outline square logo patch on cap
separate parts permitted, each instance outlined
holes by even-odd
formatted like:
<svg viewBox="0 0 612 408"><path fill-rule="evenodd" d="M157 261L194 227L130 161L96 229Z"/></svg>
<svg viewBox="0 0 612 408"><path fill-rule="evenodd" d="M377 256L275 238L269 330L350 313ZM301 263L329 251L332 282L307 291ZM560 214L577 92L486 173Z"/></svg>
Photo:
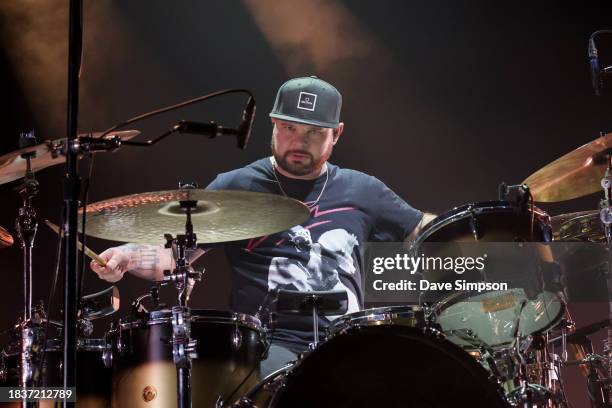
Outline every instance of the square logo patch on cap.
<svg viewBox="0 0 612 408"><path fill-rule="evenodd" d="M317 95L315 94L304 92L300 92L299 97L298 105L297 108L305 110L314 111L316 103Z"/></svg>

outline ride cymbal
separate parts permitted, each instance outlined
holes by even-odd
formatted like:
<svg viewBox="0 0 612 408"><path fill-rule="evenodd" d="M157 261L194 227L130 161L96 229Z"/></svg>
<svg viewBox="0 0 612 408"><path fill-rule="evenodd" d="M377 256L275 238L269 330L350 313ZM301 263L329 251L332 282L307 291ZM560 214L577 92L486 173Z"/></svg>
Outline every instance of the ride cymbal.
<svg viewBox="0 0 612 408"><path fill-rule="evenodd" d="M241 240L268 235L289 229L306 221L310 215L309 209L302 203L293 199L273 194L243 191L221 190L185 189L142 193L109 199L88 205L86 235L114 241L153 244L165 243L164 234L168 233L174 235L185 233L186 212L181 207L179 201L197 201L191 217L198 243L214 243Z"/></svg>

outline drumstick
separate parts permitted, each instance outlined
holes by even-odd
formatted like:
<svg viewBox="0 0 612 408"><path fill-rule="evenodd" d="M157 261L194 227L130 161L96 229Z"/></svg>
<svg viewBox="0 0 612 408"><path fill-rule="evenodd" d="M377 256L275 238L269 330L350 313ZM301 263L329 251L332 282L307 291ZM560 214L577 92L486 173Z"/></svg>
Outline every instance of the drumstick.
<svg viewBox="0 0 612 408"><path fill-rule="evenodd" d="M97 254L91 250L86 246L84 246L81 242L77 240L77 246L80 250L84 250L85 254L90 258L96 261L100 266L106 266L106 261ZM48 220L45 220L45 224L51 228L55 232L59 235L62 235L58 226Z"/></svg>

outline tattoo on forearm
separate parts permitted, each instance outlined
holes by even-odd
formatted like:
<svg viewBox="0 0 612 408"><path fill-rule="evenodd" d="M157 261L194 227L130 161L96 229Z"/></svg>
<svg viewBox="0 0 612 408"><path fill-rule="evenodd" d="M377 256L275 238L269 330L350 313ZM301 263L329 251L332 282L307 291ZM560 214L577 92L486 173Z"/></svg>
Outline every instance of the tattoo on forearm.
<svg viewBox="0 0 612 408"><path fill-rule="evenodd" d="M160 264L159 248L153 246L133 244L128 244L123 247L130 255L129 269L150 270L156 270Z"/></svg>

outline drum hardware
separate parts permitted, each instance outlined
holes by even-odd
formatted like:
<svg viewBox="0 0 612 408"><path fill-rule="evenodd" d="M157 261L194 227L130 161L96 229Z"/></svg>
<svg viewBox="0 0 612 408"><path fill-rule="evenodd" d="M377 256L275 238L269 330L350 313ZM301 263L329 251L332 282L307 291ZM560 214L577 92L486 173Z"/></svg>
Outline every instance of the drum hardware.
<svg viewBox="0 0 612 408"><path fill-rule="evenodd" d="M47 140L40 142L34 137L28 136L28 141L27 145L21 145L18 150L0 156L0 184L4 184L22 178L27 169L27 158L28 154L30 158L30 168L33 173L48 167L64 163L66 159L65 139ZM121 141L126 141L140 134L140 131L134 130L113 132L106 135L103 140L110 140L115 139ZM92 132L78 135L82 140L81 145L86 146L85 137L95 138L99 142L99 138L103 134L100 132ZM79 152L80 156L85 152Z"/></svg>
<svg viewBox="0 0 612 408"><path fill-rule="evenodd" d="M142 303L143 300L150 298L152 302L153 306L153 310L158 310L166 306L160 303L159 293L162 286L166 286L169 282L161 282L156 282L150 287L149 292L139 296L132 302L131 307L131 311L132 315L138 315L143 313L147 313L148 311Z"/></svg>
<svg viewBox="0 0 612 408"><path fill-rule="evenodd" d="M177 370L177 408L192 408L192 397L191 370L192 366L191 359L198 357L195 351L197 340L191 338L191 317L188 305L189 297L194 281L200 281L203 271L194 271L189 262L192 253L197 250L197 237L193 230L192 212L197 206L197 200L181 200L178 207L185 213L185 234L178 234L174 239L171 234L165 234L167 248L172 248L175 261L175 270L164 272L164 281L173 282L178 292L178 306L172 307L172 349L173 361ZM187 184L179 183L179 190L191 190L197 188L197 184Z"/></svg>
<svg viewBox="0 0 612 408"><path fill-rule="evenodd" d="M21 197L22 203L15 225L23 256L23 314L20 323L20 370L19 385L25 389L31 386L35 375L35 364L39 357L37 350L45 347L40 343L41 339L37 336L34 327L37 323L38 318L33 319L32 310L32 258L34 242L38 225L36 211L32 204L32 200L36 197L39 190L39 184L35 179L31 164L36 152L28 151L19 156L26 161L25 173L22 182L16 189ZM33 146L36 142L36 138L33 132L20 134L19 142L21 149ZM29 405L25 400L21 402L24 407Z"/></svg>
<svg viewBox="0 0 612 408"><path fill-rule="evenodd" d="M469 227L471 231L473 237L476 242L480 239L478 221L476 220L473 207L470 206L467 210L469 213Z"/></svg>
<svg viewBox="0 0 612 408"><path fill-rule="evenodd" d="M108 316L118 311L120 307L120 300L119 291L117 287L113 285L108 288L96 293L90 294L82 297L80 303L80 315L81 319L90 320L94 320L99 318Z"/></svg>
<svg viewBox="0 0 612 408"><path fill-rule="evenodd" d="M276 312L280 313L312 316L313 332L313 342L309 345L311 350L317 347L319 340L319 316L324 316L341 315L347 312L348 306L348 296L345 290L317 291L303 292L292 290L281 289L277 291L276 302Z"/></svg>

